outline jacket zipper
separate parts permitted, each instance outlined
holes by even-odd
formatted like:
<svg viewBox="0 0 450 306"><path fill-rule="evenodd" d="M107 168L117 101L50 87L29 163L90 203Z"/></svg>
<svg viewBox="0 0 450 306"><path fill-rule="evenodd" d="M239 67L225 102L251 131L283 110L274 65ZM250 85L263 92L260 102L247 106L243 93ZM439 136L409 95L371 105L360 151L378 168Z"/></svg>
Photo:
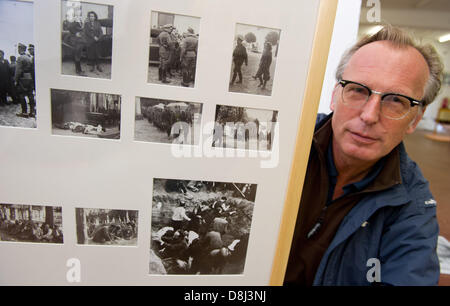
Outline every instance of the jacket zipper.
<svg viewBox="0 0 450 306"><path fill-rule="evenodd" d="M328 206L326 205L325 205L322 210L317 221L310 231L309 231L307 235L307 239L309 239L317 233L320 229L324 221L324 220Z"/></svg>

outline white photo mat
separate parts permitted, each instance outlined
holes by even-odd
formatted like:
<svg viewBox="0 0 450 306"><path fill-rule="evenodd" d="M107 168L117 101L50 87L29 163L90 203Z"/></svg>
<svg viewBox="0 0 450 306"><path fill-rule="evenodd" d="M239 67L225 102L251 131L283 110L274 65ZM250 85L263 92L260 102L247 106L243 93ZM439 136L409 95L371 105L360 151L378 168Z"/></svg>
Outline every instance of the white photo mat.
<svg viewBox="0 0 450 306"><path fill-rule="evenodd" d="M173 0L93 0L88 2L114 6L112 63L111 80L61 75L61 0L34 0L37 129L0 127L0 203L52 206L62 206L64 238L64 245L24 243L0 243L0 285L71 285L66 279L68 259L79 258L81 265L81 285L269 285L296 139L320 1L297 1L249 0L245 1ZM240 275L195 275L185 276L148 274L150 242L152 188L153 178L185 179L258 184L244 274ZM202 157L174 158L169 144L139 142L134 140L135 97L143 97L203 103L201 124L213 123L217 104L278 111L279 132L275 141L280 147L268 157L212 158ZM200 26L195 88L187 88L147 83L151 10L200 17ZM119 140L99 139L52 135L50 89L60 89L121 95L121 132ZM272 95L267 96L233 93L228 91L236 27L238 23L272 28L281 30ZM75 207L139 210L138 242L136 247L121 248L97 246L79 247L76 238ZM201 140L203 146L211 145L211 130L203 133ZM272 158L277 160L273 168L261 168L261 162Z"/></svg>

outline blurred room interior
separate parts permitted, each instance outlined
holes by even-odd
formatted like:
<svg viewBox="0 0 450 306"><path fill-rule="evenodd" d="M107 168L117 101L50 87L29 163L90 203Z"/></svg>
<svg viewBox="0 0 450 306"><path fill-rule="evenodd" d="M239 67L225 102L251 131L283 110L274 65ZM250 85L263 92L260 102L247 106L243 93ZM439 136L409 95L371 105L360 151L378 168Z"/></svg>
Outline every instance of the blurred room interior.
<svg viewBox="0 0 450 306"><path fill-rule="evenodd" d="M445 74L440 93L432 104L428 106L422 120L413 134L406 137L404 141L408 154L420 167L425 177L429 180L431 189L437 203L437 211L440 230L440 243L438 250L443 250L448 254L445 258L446 264L442 265L444 258L440 255L441 265L441 274L439 285L450 286L450 244L447 244L450 239L450 78L450 1L444 0L340 0L336 17L333 35L319 109L323 113L330 113L329 104L332 89L335 83L334 74L340 56L351 44L364 35L374 33L385 23L401 27L411 33L420 41L432 44L441 56L445 67ZM376 11L377 7L381 9Z"/></svg>

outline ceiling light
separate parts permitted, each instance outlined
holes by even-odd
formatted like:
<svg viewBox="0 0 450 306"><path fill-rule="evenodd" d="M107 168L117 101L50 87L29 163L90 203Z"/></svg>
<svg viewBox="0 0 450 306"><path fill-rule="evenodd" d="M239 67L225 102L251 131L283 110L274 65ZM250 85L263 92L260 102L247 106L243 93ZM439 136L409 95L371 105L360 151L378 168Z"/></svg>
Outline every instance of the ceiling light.
<svg viewBox="0 0 450 306"><path fill-rule="evenodd" d="M442 43L450 40L450 34L445 34L447 35L440 36L438 40L439 40L440 43Z"/></svg>

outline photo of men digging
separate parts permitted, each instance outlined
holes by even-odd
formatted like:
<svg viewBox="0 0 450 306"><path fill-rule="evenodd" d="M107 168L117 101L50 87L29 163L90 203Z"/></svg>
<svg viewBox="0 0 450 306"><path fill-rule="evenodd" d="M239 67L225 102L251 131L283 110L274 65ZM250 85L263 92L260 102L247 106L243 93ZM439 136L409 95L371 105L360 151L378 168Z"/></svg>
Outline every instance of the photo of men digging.
<svg viewBox="0 0 450 306"><path fill-rule="evenodd" d="M132 210L102 209L80 208L76 208L77 244L104 245L112 245L133 246L137 245L138 221L138 211Z"/></svg>
<svg viewBox="0 0 450 306"><path fill-rule="evenodd" d="M192 275L213 274L242 274L244 271L256 193L256 184L250 184L164 179L154 179L153 190L151 243L149 269L149 274L188 274Z"/></svg>

